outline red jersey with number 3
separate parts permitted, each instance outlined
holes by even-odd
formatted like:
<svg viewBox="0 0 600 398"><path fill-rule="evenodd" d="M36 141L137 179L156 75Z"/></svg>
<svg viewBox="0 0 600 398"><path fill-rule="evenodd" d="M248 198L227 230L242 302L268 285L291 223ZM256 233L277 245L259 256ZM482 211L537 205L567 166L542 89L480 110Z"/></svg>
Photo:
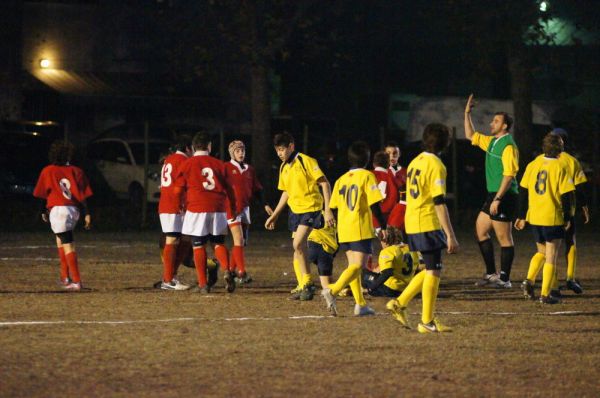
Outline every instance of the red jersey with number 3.
<svg viewBox="0 0 600 398"><path fill-rule="evenodd" d="M229 212L227 202L227 198L231 203L235 203L234 195L231 186L231 178L225 168L224 163L220 160L210 156L205 152L201 151L197 151L194 155L181 164L175 184L186 189L186 196L187 210L195 213L212 212Z"/></svg>
<svg viewBox="0 0 600 398"><path fill-rule="evenodd" d="M380 167L376 167L373 171L377 180L379 189L381 193L384 198L380 204L381 210L386 218L392 210L394 206L398 201L398 188L394 180L394 177L384 168Z"/></svg>
<svg viewBox="0 0 600 398"><path fill-rule="evenodd" d="M257 192L262 190L263 188L257 178L255 170L252 166L245 164L243 170L239 163L232 160L232 161L225 163L225 167L230 175L236 200L237 206L241 209L249 206L253 195Z"/></svg>
<svg viewBox="0 0 600 398"><path fill-rule="evenodd" d="M160 199L159 201L158 212L164 214L174 214L179 213L184 206L182 200L185 196L181 194L181 190L176 188L175 180L178 174L181 164L189 158L183 153L178 151L168 156L164 161L161 171Z"/></svg>
<svg viewBox="0 0 600 398"><path fill-rule="evenodd" d="M76 166L68 165L49 165L42 170L33 193L35 197L47 200L46 208L50 209L55 206L77 206L82 202L93 194L87 178L82 170Z"/></svg>

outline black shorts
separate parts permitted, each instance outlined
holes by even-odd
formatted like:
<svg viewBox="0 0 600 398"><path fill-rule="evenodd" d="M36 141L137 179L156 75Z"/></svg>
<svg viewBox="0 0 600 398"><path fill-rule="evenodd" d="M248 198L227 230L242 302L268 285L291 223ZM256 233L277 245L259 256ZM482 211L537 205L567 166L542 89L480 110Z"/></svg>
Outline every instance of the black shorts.
<svg viewBox="0 0 600 398"><path fill-rule="evenodd" d="M340 243L339 249L345 251L354 251L363 253L368 254L372 254L372 239L365 239L360 241L346 242Z"/></svg>
<svg viewBox="0 0 600 398"><path fill-rule="evenodd" d="M490 215L490 206L496 196L496 192L488 193L488 194L484 203L481 209L481 211L490 216L490 219L494 221L505 222L513 222L516 218L517 209L518 195L511 193L506 193L500 202L498 209L498 213L495 215Z"/></svg>
<svg viewBox="0 0 600 398"><path fill-rule="evenodd" d="M380 274L370 271L366 270L362 270L362 286L369 289L369 296L370 295L376 297L386 297L397 298L401 292L394 290L383 284L373 291L369 287L373 282Z"/></svg>
<svg viewBox="0 0 600 398"><path fill-rule="evenodd" d="M304 225L315 229L319 229L323 228L324 224L324 218L321 211L310 212L304 213L295 213L289 209L288 218L288 227L291 232L295 232L299 225Z"/></svg>
<svg viewBox="0 0 600 398"><path fill-rule="evenodd" d="M319 276L331 276L333 268L333 262L335 255L327 252L323 249L322 245L312 241L308 241L308 252L307 259L312 263L317 265L318 271Z"/></svg>
<svg viewBox="0 0 600 398"><path fill-rule="evenodd" d="M200 236L191 236L191 240L193 248L194 247L203 246L209 241L214 244L224 244L225 239L226 235L212 235L208 234L210 235Z"/></svg>
<svg viewBox="0 0 600 398"><path fill-rule="evenodd" d="M560 239L564 239L565 235L565 230L563 226L541 226L531 225L534 238L537 243L544 243L549 242L553 240Z"/></svg>
<svg viewBox="0 0 600 398"><path fill-rule="evenodd" d="M427 232L414 234L407 234L407 242L411 251L432 251L445 249L447 247L447 243L446 238L442 230L435 230Z"/></svg>

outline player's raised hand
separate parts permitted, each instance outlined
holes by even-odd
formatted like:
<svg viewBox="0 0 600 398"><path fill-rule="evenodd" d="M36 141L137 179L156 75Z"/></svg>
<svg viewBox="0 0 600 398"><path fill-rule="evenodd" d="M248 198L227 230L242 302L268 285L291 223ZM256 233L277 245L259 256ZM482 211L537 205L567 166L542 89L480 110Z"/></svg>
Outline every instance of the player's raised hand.
<svg viewBox="0 0 600 398"><path fill-rule="evenodd" d="M91 218L90 214L86 214L84 218L84 229L86 230L90 230L91 228Z"/></svg>
<svg viewBox="0 0 600 398"><path fill-rule="evenodd" d="M465 109L465 113L470 113L473 107L475 106L474 95L471 93L468 98Z"/></svg>
<svg viewBox="0 0 600 398"><path fill-rule="evenodd" d="M520 231L524 229L526 225L526 221L522 219L517 218L515 221L514 226L515 229Z"/></svg>

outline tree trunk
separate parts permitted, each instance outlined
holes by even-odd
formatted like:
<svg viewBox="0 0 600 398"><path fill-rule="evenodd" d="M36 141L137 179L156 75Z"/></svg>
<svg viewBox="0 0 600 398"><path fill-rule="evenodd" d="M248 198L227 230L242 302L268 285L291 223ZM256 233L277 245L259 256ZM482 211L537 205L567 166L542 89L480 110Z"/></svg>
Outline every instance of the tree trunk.
<svg viewBox="0 0 600 398"><path fill-rule="evenodd" d="M266 198L271 200L275 182L271 168L273 153L273 146L271 141L270 120L270 100L266 66L260 65L253 65L251 68L251 104L252 126L252 163L256 169L258 177L265 189Z"/></svg>
<svg viewBox="0 0 600 398"><path fill-rule="evenodd" d="M518 47L509 49L508 54L508 67L511 79L511 96L513 101L514 111L514 119L513 134L519 148L521 169L525 165L532 159L533 151L537 144L534 142L533 131L532 98L532 87L531 68L528 56L526 50L522 45Z"/></svg>

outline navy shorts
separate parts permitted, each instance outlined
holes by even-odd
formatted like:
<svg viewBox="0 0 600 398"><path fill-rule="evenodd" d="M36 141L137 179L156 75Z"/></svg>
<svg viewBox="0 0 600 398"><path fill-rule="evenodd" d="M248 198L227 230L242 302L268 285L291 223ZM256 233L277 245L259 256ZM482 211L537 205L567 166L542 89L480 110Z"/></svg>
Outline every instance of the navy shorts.
<svg viewBox="0 0 600 398"><path fill-rule="evenodd" d="M308 241L308 254L307 259L312 263L317 265L318 271L319 276L331 276L333 268L333 261L335 254L331 254L327 252L323 249L322 245L312 241Z"/></svg>
<svg viewBox="0 0 600 398"><path fill-rule="evenodd" d="M432 251L445 249L447 247L447 243L446 238L442 230L435 230L422 233L411 234L407 234L407 242L411 251Z"/></svg>
<svg viewBox="0 0 600 398"><path fill-rule="evenodd" d="M537 243L544 243L549 242L553 240L560 239L564 239L565 235L565 230L563 226L540 226L532 225L532 230L534 238Z"/></svg>
<svg viewBox="0 0 600 398"><path fill-rule="evenodd" d="M372 254L372 239L365 239L360 241L346 242L340 243L339 250L348 251L354 251L363 253L368 254Z"/></svg>
<svg viewBox="0 0 600 398"><path fill-rule="evenodd" d="M488 215L491 220L502 222L512 222L516 219L516 215L518 203L518 195L511 193L506 193L500 202L498 209L498 213L495 215L491 215L489 209L493 201L496 196L496 192L491 192L493 193L489 193L481 209L481 211Z"/></svg>
<svg viewBox="0 0 600 398"><path fill-rule="evenodd" d="M376 289L372 290L368 287L378 278L379 274L371 271L366 270L362 270L362 286L367 288L370 295L376 297L386 297L397 298L401 292L394 290L383 284Z"/></svg>
<svg viewBox="0 0 600 398"><path fill-rule="evenodd" d="M299 225L304 225L315 229L319 229L323 228L324 224L324 218L321 211L310 212L304 213L295 213L289 209L288 220L288 227L291 232L295 232Z"/></svg>

